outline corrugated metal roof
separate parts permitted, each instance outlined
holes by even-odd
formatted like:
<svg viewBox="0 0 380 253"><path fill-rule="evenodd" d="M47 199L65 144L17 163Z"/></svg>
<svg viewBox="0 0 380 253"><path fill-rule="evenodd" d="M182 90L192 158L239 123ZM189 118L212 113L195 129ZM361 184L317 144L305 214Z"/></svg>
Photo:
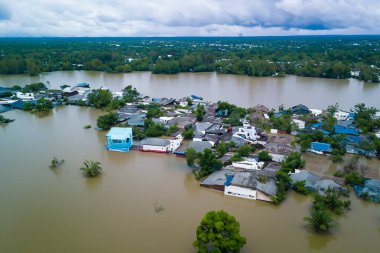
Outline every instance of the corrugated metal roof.
<svg viewBox="0 0 380 253"><path fill-rule="evenodd" d="M317 151L326 152L330 152L332 151L332 147L331 144L327 143L316 142L312 142L311 145L311 149Z"/></svg>
<svg viewBox="0 0 380 253"><path fill-rule="evenodd" d="M142 141L142 145L160 146L168 146L170 143L170 141L166 139L156 138L147 138Z"/></svg>
<svg viewBox="0 0 380 253"><path fill-rule="evenodd" d="M110 130L106 135L106 137L110 137L112 139L125 139L130 137L131 135L132 137L132 128L131 128L114 127L110 129Z"/></svg>

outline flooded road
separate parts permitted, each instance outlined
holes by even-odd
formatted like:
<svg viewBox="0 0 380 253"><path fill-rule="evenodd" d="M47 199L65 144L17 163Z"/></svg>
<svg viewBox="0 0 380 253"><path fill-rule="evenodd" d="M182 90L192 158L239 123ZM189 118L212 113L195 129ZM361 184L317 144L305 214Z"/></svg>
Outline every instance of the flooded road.
<svg viewBox="0 0 380 253"><path fill-rule="evenodd" d="M380 206L363 202L351 195L352 210L338 219L340 226L330 235L315 235L307 231L303 219L308 213L311 199L291 192L281 206L231 197L200 187L183 159L169 155L134 152L127 153L109 152L104 149L106 142L105 133L83 128L87 124L95 125L96 117L104 112L84 107L69 106L54 109L52 113L43 116L15 110L4 113L5 117L17 119L16 121L0 128L0 253L46 253L89 252L93 253L150 252L196 252L192 245L195 235L196 226L207 211L224 209L235 216L241 225L241 233L247 237L247 243L241 252L246 253L288 252L301 253L307 252L350 253L364 252L369 253L378 252L380 244ZM105 173L98 178L85 178L79 169L85 159L100 161ZM66 161L60 169L52 170L48 167L53 156ZM318 161L310 157L310 166L315 166L315 170L330 170L317 165ZM165 209L158 213L154 209L156 203ZM138 73L144 76L148 73Z"/></svg>

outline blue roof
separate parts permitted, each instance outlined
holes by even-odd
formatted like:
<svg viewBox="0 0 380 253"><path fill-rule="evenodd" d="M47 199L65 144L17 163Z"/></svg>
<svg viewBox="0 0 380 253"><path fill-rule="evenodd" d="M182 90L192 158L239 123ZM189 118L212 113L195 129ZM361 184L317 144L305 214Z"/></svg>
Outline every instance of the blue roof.
<svg viewBox="0 0 380 253"><path fill-rule="evenodd" d="M312 124L313 129L314 128L318 128L322 126L322 123L314 123L316 124Z"/></svg>
<svg viewBox="0 0 380 253"><path fill-rule="evenodd" d="M110 130L106 135L106 137L109 137L113 139L124 139L128 138L132 136L132 128L114 127L110 129Z"/></svg>
<svg viewBox="0 0 380 253"><path fill-rule="evenodd" d="M234 175L226 175L226 182L224 184L225 186L229 186L231 183L234 177Z"/></svg>
<svg viewBox="0 0 380 253"><path fill-rule="evenodd" d="M320 130L323 134L328 135L330 134L330 132L322 129L319 129L319 132Z"/></svg>
<svg viewBox="0 0 380 253"><path fill-rule="evenodd" d="M91 86L87 83L80 83L74 86L77 87L89 88Z"/></svg>
<svg viewBox="0 0 380 253"><path fill-rule="evenodd" d="M349 113L349 118L354 119L356 118L356 113L352 112Z"/></svg>
<svg viewBox="0 0 380 253"><path fill-rule="evenodd" d="M362 138L358 136L348 135L347 137L346 135L343 141L343 142L348 143L359 144L362 140L364 138Z"/></svg>
<svg viewBox="0 0 380 253"><path fill-rule="evenodd" d="M191 95L192 100L193 99L197 99L199 100L202 98L199 96L195 95Z"/></svg>
<svg viewBox="0 0 380 253"><path fill-rule="evenodd" d="M359 135L358 131L356 129L343 127L344 126L335 125L334 128L335 133L338 134L356 135Z"/></svg>
<svg viewBox="0 0 380 253"><path fill-rule="evenodd" d="M0 105L0 113L2 113L8 111L12 109L11 107L8 107Z"/></svg>
<svg viewBox="0 0 380 253"><path fill-rule="evenodd" d="M316 142L312 142L311 145L311 149L317 151L324 152L328 152L332 151L332 147L331 144L327 143Z"/></svg>

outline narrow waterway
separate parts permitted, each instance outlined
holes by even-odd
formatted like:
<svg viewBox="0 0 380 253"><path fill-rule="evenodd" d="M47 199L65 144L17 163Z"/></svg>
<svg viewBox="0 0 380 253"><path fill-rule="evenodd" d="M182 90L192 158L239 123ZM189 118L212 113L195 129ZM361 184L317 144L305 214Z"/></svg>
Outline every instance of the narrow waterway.
<svg viewBox="0 0 380 253"><path fill-rule="evenodd" d="M332 79L310 78L291 76L283 78L274 78L270 77L260 78L244 76L218 74L214 72L210 73L182 73L175 75L155 75L148 72L136 72L124 74L114 74L90 71L60 71L56 72L44 73L36 77L32 77L25 75L0 75L0 86L26 85L35 82L49 83L51 88L58 88L62 84L75 85L85 81L95 88L104 86L118 92L127 85L132 85L144 94L154 97L172 97L177 98L194 94L201 96L210 101L225 100L241 106L248 107L263 104L275 108L282 104L290 106L302 103L312 108L326 109L328 105L339 103L342 109L348 110L358 103L364 102L368 105L380 108L380 85L362 82L355 79L346 79L342 80Z"/></svg>
<svg viewBox="0 0 380 253"><path fill-rule="evenodd" d="M366 203L351 195L352 210L338 219L340 226L329 235L318 236L307 231L303 218L307 214L311 199L291 192L281 206L231 197L200 187L183 159L169 155L134 152L127 153L109 152L104 149L106 141L104 132L82 128L88 124L95 124L96 117L104 112L85 107L68 106L54 109L49 115L38 115L15 110L4 113L7 118L16 118L15 122L0 127L0 253L46 253L89 252L93 253L150 252L196 252L191 244L195 237L195 230L202 217L207 211L223 209L231 213L240 221L242 234L247 237L247 245L243 248L242 253L291 252L297 253L312 252L344 253L378 252L380 244L380 206ZM85 159L100 161L105 172L101 177L93 179L84 177L79 169ZM52 171L48 166L53 156L66 161L61 168ZM157 214L154 207L156 203L165 209ZM315 164L316 169L324 169L319 166Z"/></svg>

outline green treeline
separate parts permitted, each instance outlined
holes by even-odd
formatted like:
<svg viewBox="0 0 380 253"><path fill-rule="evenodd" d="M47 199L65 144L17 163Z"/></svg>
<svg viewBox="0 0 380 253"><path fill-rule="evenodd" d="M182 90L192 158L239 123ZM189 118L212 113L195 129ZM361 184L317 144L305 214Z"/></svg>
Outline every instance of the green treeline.
<svg viewBox="0 0 380 253"><path fill-rule="evenodd" d="M347 78L352 77L362 80L373 82L379 82L380 67L380 36L344 36L304 37L289 37L205 38L16 38L6 38L0 39L0 74L25 74L36 75L42 72L73 70L89 70L122 73L134 71L150 71L156 74L173 74L181 72L195 72L216 71L220 73L256 76L283 76L287 74L312 77L333 78Z"/></svg>

